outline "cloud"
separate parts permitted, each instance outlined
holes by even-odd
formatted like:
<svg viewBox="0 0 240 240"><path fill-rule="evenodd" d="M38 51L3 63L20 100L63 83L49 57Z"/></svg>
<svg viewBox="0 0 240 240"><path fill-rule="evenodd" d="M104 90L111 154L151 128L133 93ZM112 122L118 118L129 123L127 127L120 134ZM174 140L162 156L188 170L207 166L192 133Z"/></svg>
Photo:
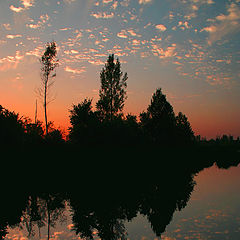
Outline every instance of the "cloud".
<svg viewBox="0 0 240 240"><path fill-rule="evenodd" d="M139 0L139 4L144 4L144 5L152 2L154 0Z"/></svg>
<svg viewBox="0 0 240 240"><path fill-rule="evenodd" d="M140 44L140 40L135 39L132 41L132 45L135 46L139 46Z"/></svg>
<svg viewBox="0 0 240 240"><path fill-rule="evenodd" d="M212 25L212 26L207 27L203 28L200 32L204 31L212 33L217 31L217 27Z"/></svg>
<svg viewBox="0 0 240 240"><path fill-rule="evenodd" d="M160 31L163 32L167 29L164 25L160 24L158 25L156 25L155 28Z"/></svg>
<svg viewBox="0 0 240 240"><path fill-rule="evenodd" d="M153 55L158 56L160 59L172 57L176 55L176 50L175 52L176 46L176 44L172 44L172 45L167 47L165 50L158 45L160 44L152 44L152 49Z"/></svg>
<svg viewBox="0 0 240 240"><path fill-rule="evenodd" d="M184 21L185 22L179 21L178 24L178 28L179 26L182 30L189 29L190 28L189 23L190 22Z"/></svg>
<svg viewBox="0 0 240 240"><path fill-rule="evenodd" d="M77 0L64 0L65 5L66 4L70 4L76 1Z"/></svg>
<svg viewBox="0 0 240 240"><path fill-rule="evenodd" d="M38 46L40 47L36 47L34 50L27 52L26 53L27 56L34 56L38 58L40 58L42 56L43 48L42 46Z"/></svg>
<svg viewBox="0 0 240 240"><path fill-rule="evenodd" d="M85 67L83 67L80 69L75 69L68 66L67 66L63 69L67 72L69 72L75 74L80 74L84 72L86 72Z"/></svg>
<svg viewBox="0 0 240 240"><path fill-rule="evenodd" d="M136 33L133 29L130 29L126 31L132 36L135 37L141 37L141 35Z"/></svg>
<svg viewBox="0 0 240 240"><path fill-rule="evenodd" d="M215 42L222 39L222 38L227 37L231 34L238 32L240 29L240 8L237 4L233 3L231 3L227 8L227 13L226 15L222 14L217 16L213 21L214 23L211 25L202 29L201 31L204 31L209 32L209 36L208 41L209 45L210 45Z"/></svg>
<svg viewBox="0 0 240 240"><path fill-rule="evenodd" d="M88 62L94 65L104 65L104 62L98 59L96 60L89 60Z"/></svg>
<svg viewBox="0 0 240 240"><path fill-rule="evenodd" d="M192 0L190 4L189 3L187 7L186 5L186 8L188 12L189 13L184 16L184 17L189 20L193 18L196 18L197 16L197 11L199 10L200 6L206 4L211 5L209 4L214 4L214 1L212 0ZM187 3L187 1L183 2L186 3Z"/></svg>
<svg viewBox="0 0 240 240"><path fill-rule="evenodd" d="M11 29L11 27L9 23L4 23L6 24L2 24L5 29L10 31Z"/></svg>
<svg viewBox="0 0 240 240"><path fill-rule="evenodd" d="M112 4L112 8L115 10L117 8L118 4L118 2L116 1Z"/></svg>
<svg viewBox="0 0 240 240"><path fill-rule="evenodd" d="M10 7L11 10L18 13L19 12L23 11L24 9L25 8L19 7L18 8L13 6L12 4Z"/></svg>
<svg viewBox="0 0 240 240"><path fill-rule="evenodd" d="M107 4L113 1L114 0L103 0L103 4Z"/></svg>
<svg viewBox="0 0 240 240"><path fill-rule="evenodd" d="M19 34L15 35L10 34L5 37L9 39L21 38L23 36Z"/></svg>
<svg viewBox="0 0 240 240"><path fill-rule="evenodd" d="M114 17L114 13L112 12L109 14L105 12L99 12L97 13L92 13L91 16L95 17L97 19L109 19Z"/></svg>
<svg viewBox="0 0 240 240"><path fill-rule="evenodd" d="M126 30L121 30L121 32L117 33L117 36L120 38L128 38Z"/></svg>
<svg viewBox="0 0 240 240"><path fill-rule="evenodd" d="M20 0L22 6L23 4L23 7L16 7L12 5L10 7L11 10L17 13L21 12L28 9L34 5L34 0Z"/></svg>
<svg viewBox="0 0 240 240"><path fill-rule="evenodd" d="M6 71L10 69L16 69L21 59L22 60L24 57L24 55L22 55L21 56L20 51L16 51L16 52L15 56L8 56L1 59L0 60L0 71Z"/></svg>
<svg viewBox="0 0 240 240"><path fill-rule="evenodd" d="M36 29L40 28L44 26L44 24L48 22L50 18L48 14L44 14L46 15L41 15L38 22L35 24L34 23L26 24L26 26L32 29ZM33 22L32 18L31 21Z"/></svg>

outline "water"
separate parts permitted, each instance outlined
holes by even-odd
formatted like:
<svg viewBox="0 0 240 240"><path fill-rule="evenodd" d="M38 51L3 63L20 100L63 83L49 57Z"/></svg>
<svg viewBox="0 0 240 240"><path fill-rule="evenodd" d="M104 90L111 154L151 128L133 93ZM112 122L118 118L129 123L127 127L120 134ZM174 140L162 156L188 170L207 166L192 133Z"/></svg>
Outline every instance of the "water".
<svg viewBox="0 0 240 240"><path fill-rule="evenodd" d="M91 191L90 198L84 191L80 197L71 196L70 200L64 202L66 208L64 212L63 223L56 221L55 227L51 227L50 234L52 239L58 240L69 239L81 239L73 230L73 225L72 218L73 212L72 205L75 210L75 224L79 224L78 230L88 230L89 225L94 226L98 226L104 236L111 236L110 228L108 225L111 221L115 233L124 239L124 237L130 240L150 240L161 239L168 240L201 239L222 240L226 239L235 240L240 240L240 167L231 167L228 169L220 169L215 165L209 167L191 174L186 172L169 177L167 174L163 175L160 181L162 185L155 186L149 185L144 186L143 189L118 190L113 194L120 194L113 197L106 192L102 193ZM21 223L22 228L12 226L6 236L6 239L16 240L39 239L38 228L34 224L33 229L36 235L28 237L28 232L26 229L26 224ZM41 239L47 239L47 226L41 227ZM99 239L96 229L92 229L94 239ZM165 179L165 184L163 185L163 179ZM82 218L82 215L87 216Z"/></svg>
<svg viewBox="0 0 240 240"><path fill-rule="evenodd" d="M228 170L224 169L220 169L215 166L205 169L195 177L196 184L190 200L185 208L181 211L175 211L173 219L162 236L162 239L168 240L195 239L199 239L203 240L207 239L216 240L223 240L225 239L236 240L240 239L240 167L232 167ZM128 235L131 240L152 240L156 238L155 234L152 231L150 225L144 217L138 215L138 218L132 222L127 224Z"/></svg>

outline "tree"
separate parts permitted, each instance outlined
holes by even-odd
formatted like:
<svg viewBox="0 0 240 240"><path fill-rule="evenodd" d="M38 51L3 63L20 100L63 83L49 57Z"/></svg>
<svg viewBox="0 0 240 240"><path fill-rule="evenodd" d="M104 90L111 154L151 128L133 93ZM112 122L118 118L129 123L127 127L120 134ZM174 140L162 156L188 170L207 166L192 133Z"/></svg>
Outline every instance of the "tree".
<svg viewBox="0 0 240 240"><path fill-rule="evenodd" d="M190 123L185 115L181 112L180 111L176 117L176 120L177 134L180 141L186 143L192 142L194 139L194 132L192 130Z"/></svg>
<svg viewBox="0 0 240 240"><path fill-rule="evenodd" d="M48 98L49 93L49 89L53 84L54 83L53 78L57 76L55 71L58 64L57 53L56 44L54 41L50 43L47 43L46 48L46 49L40 60L41 66L41 82L42 86L39 89L39 96L43 98L43 102L45 117L46 135L48 135L48 129L47 110L47 106L50 101Z"/></svg>
<svg viewBox="0 0 240 240"><path fill-rule="evenodd" d="M68 129L70 130L69 137L70 141L74 143L89 143L96 140L98 133L98 122L99 124L98 118L95 112L92 111L92 100L90 99L84 99L82 102L77 105L73 105L73 107L70 111L70 122L72 126Z"/></svg>
<svg viewBox="0 0 240 240"><path fill-rule="evenodd" d="M109 56L107 62L102 70L100 74L101 84L101 88L99 92L99 96L100 98L96 105L97 108L100 112L103 118L112 121L113 117L117 115L118 113L122 111L126 97L127 78L127 73L123 74L119 60L114 61L114 54L110 55Z"/></svg>
<svg viewBox="0 0 240 240"><path fill-rule="evenodd" d="M21 146L24 142L25 132L23 118L19 114L14 112L15 111L10 111L0 105L0 145L8 145L12 147L13 145L17 146Z"/></svg>
<svg viewBox="0 0 240 240"><path fill-rule="evenodd" d="M158 143L162 142L163 143L168 143L172 141L174 137L175 119L175 115L173 109L173 108L169 102L167 101L166 96L162 93L161 88L158 88L152 97L151 102L147 109L147 112L142 112L140 115L140 121L144 132L146 136L150 137L153 142Z"/></svg>

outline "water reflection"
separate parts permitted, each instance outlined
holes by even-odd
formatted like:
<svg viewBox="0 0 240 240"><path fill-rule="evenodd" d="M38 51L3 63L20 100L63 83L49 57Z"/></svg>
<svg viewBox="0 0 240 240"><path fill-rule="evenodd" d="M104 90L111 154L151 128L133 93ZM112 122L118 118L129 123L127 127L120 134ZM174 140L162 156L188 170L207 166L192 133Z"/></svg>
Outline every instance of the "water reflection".
<svg viewBox="0 0 240 240"><path fill-rule="evenodd" d="M227 169L231 166L239 164L239 160L235 159L231 160L225 160L219 157L216 163L211 155L209 159L201 157L201 161L196 160L189 152L189 157L182 158L172 161L170 157L166 162L159 164L159 160L148 160L148 165L141 165L141 163L131 165L125 161L117 164L113 164L106 162L100 165L95 162L93 168L92 163L82 166L77 171L79 172L72 171L67 176L68 180L64 177L57 177L57 175L63 176L63 172L56 175L52 174L48 181L43 181L45 188L25 187L21 185L21 191L4 192L0 206L0 235L3 240L9 230L7 228L17 226L27 229L28 239L35 235L41 238L41 230L43 227L47 229L47 239L50 239L52 229L58 221L63 221L67 219L64 213L67 201L69 203L72 223L71 228L80 238L93 239L96 234L102 239L110 240L119 239L127 239L127 233L125 227L125 222L130 221L140 214L147 218L155 235L160 237L165 231L168 224L172 221L173 215L176 210L180 211L187 205L195 186L194 176L202 170L213 165L215 163L218 167ZM83 169L91 169L87 174ZM40 183L36 181L35 186L40 186ZM49 180L52 184L45 185ZM75 177L70 177L72 173ZM19 187L15 186L15 190Z"/></svg>

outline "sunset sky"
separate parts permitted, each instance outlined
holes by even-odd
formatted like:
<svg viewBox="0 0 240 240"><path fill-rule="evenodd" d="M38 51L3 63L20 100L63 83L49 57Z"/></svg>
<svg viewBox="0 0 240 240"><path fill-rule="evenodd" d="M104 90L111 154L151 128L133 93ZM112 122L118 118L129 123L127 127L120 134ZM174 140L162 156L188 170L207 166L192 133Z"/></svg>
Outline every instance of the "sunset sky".
<svg viewBox="0 0 240 240"><path fill-rule="evenodd" d="M240 137L240 0L229 1L221 0L47 0L5 0L0 2L0 105L28 117L34 120L35 102L38 97L38 119L43 120L43 108L36 92L40 84L40 66L39 59L43 53L47 42L56 41L58 49L58 57L60 62L51 95L56 99L49 104L49 120L54 122L55 126L66 130L69 126L69 109L86 97L93 98L94 106L98 98L98 91L100 87L100 80L99 75L109 54L113 53L119 58L122 65L122 71L128 73L128 98L123 112L137 115L146 109L155 90L160 87L173 107L176 114L181 111L188 116L195 133L208 137L215 137L224 133Z"/></svg>

